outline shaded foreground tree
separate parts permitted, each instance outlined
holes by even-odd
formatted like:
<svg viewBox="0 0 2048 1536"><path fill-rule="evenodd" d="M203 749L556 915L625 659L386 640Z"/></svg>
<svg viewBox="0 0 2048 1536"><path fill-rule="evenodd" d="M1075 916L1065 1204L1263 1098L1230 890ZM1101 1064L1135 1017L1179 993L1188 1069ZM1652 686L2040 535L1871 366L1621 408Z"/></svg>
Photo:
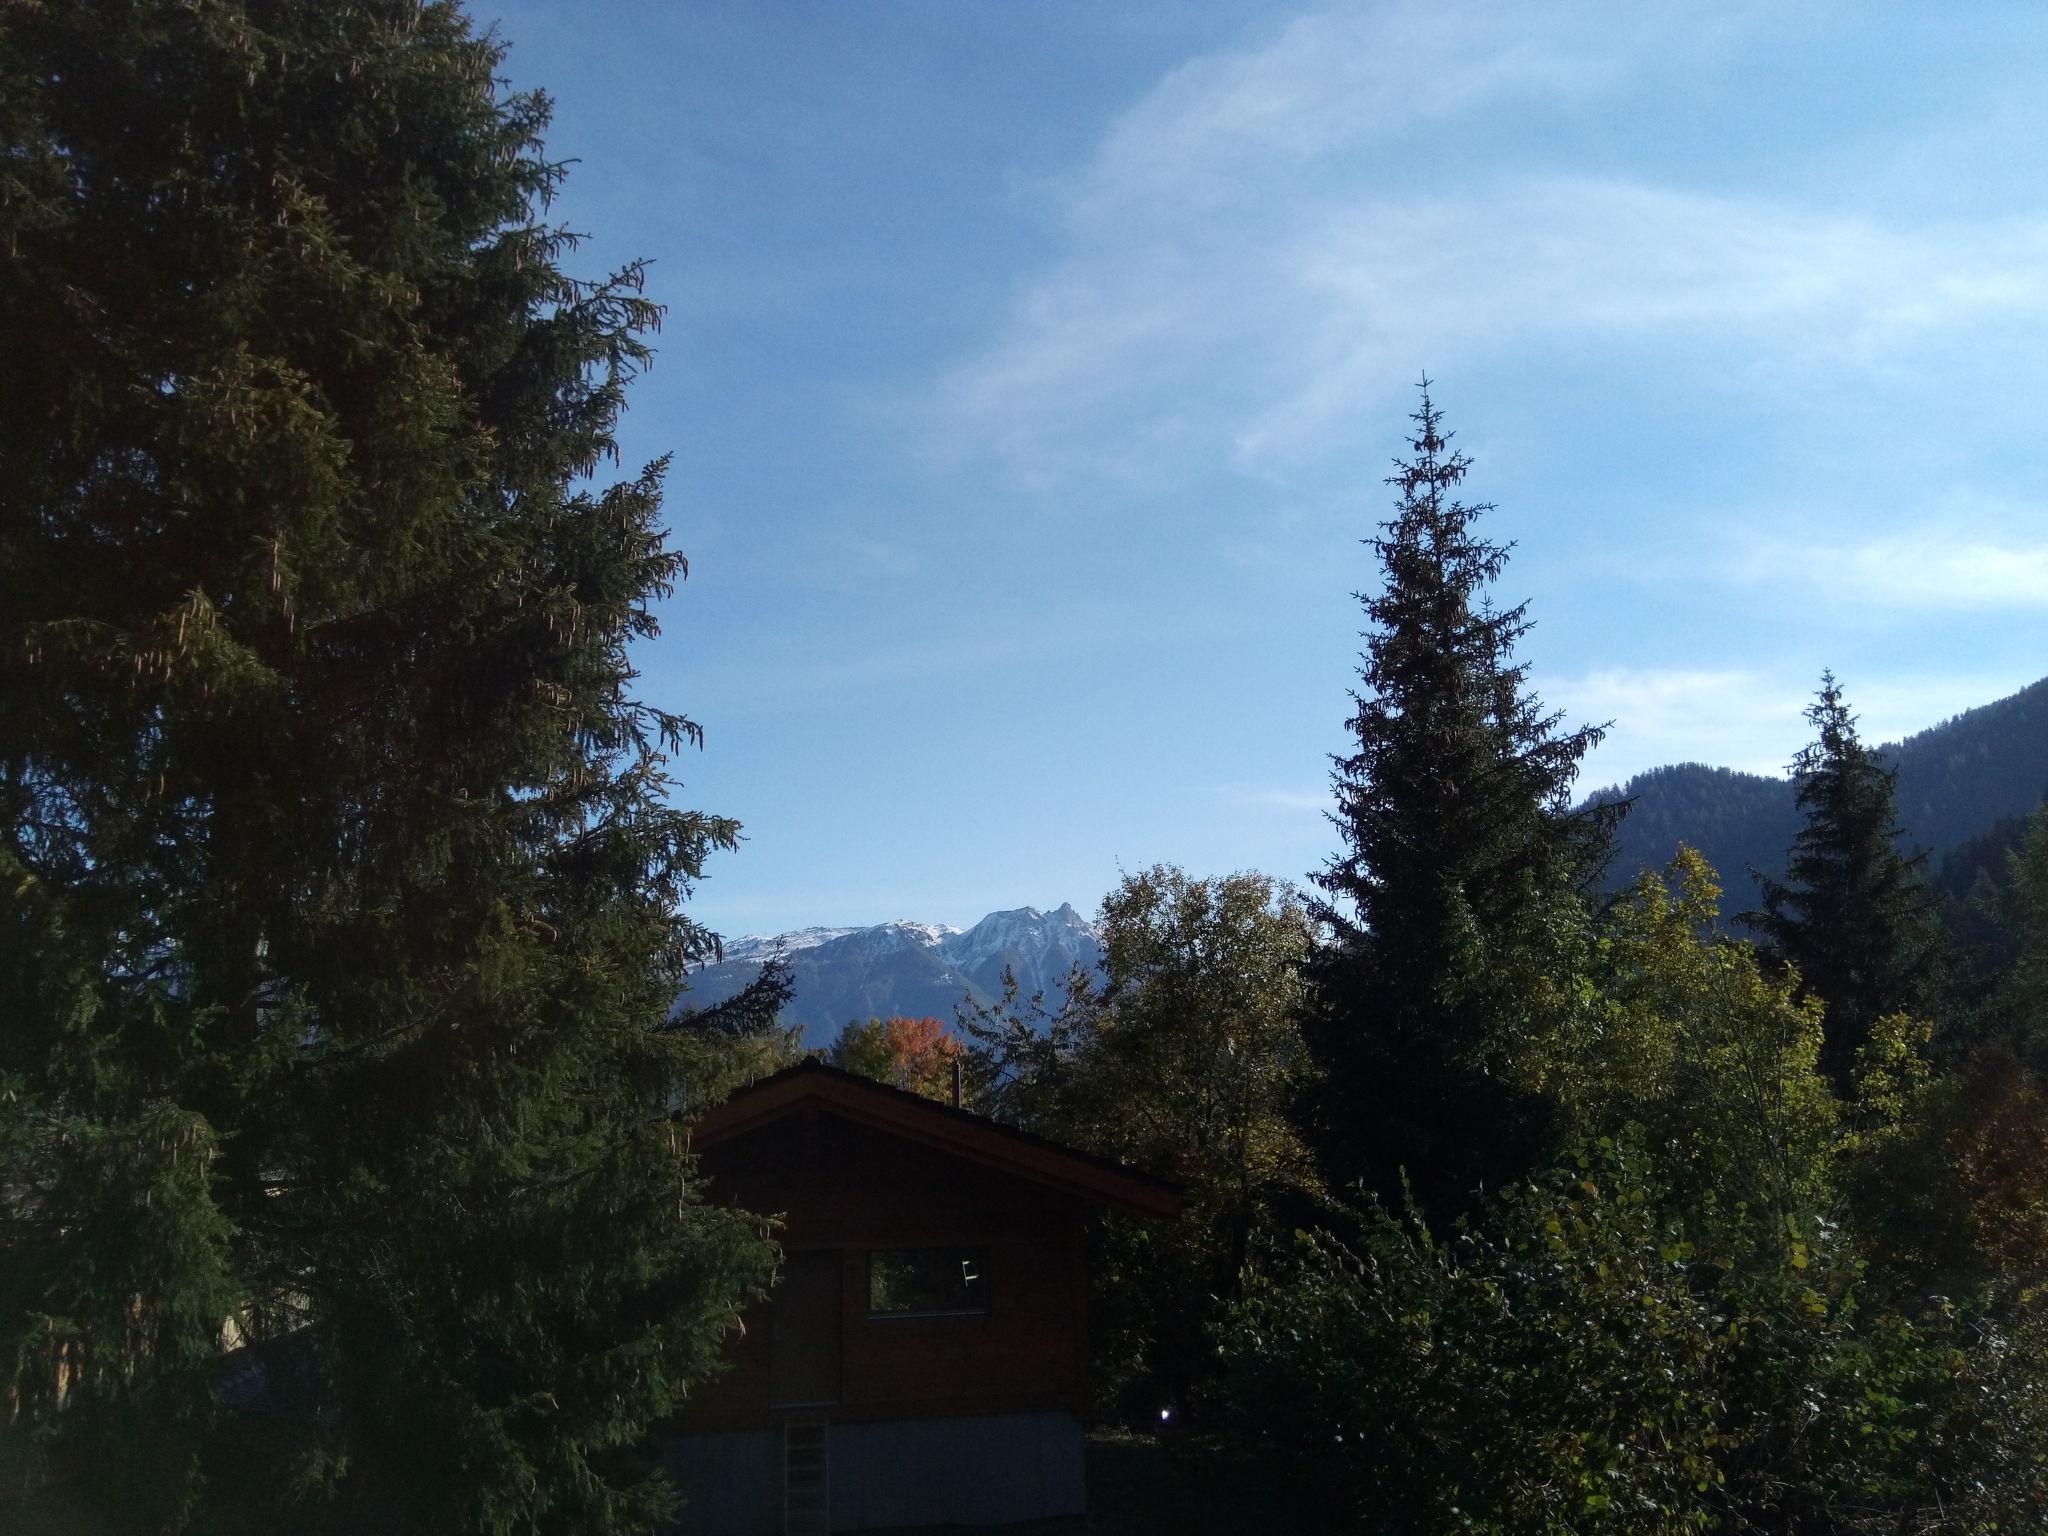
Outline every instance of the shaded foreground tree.
<svg viewBox="0 0 2048 1536"><path fill-rule="evenodd" d="M1822 1066L1840 1091L1851 1088L1856 1058L1880 1017L1897 1012L1923 1014L1935 1001L1943 952L1938 903L1921 875L1924 858L1901 853L1894 773L1857 737L1855 719L1831 672L1824 674L1815 701L1805 713L1816 734L1791 765L1804 824L1793 841L1784 882L1758 875L1764 907L1745 916L1777 958L1796 967L1805 990L1827 1004Z"/></svg>
<svg viewBox="0 0 2048 1536"><path fill-rule="evenodd" d="M706 1007L693 1005L686 990L664 1028L677 1045L685 1086L671 1105L682 1120L691 1120L743 1085L791 1066L803 1058L801 1026L784 1026L780 1016L794 993L794 977L786 960L774 958L765 963L760 974L734 994Z"/></svg>
<svg viewBox="0 0 2048 1536"><path fill-rule="evenodd" d="M541 153L545 100L498 90L498 50L451 4L261 0L92 6L54 0L0 18L0 1066L0 1375L52 1478L111 1507L123 1529L256 1528L320 1525L326 1509L381 1530L602 1532L649 1529L669 1502L636 1450L648 1425L714 1363L724 1329L765 1281L773 1250L752 1220L701 1206L673 1111L705 1037L661 1028L685 962L706 940L678 906L733 822L672 807L666 757L697 728L634 697L628 643L655 633L652 605L684 569L658 525L662 466L589 490L657 315L635 269L581 283L558 265L573 241L541 215L562 171ZM267 1361L261 1425L243 1424L217 1391L222 1346L241 1341Z"/></svg>
<svg viewBox="0 0 2048 1536"><path fill-rule="evenodd" d="M1513 648L1530 627L1524 606L1496 611L1487 596L1509 553L1478 534L1477 519L1491 507L1457 499L1471 461L1453 449L1424 380L1408 458L1397 462L1398 511L1369 543L1385 572L1378 592L1357 594L1370 620L1349 729L1355 748L1334 761L1335 812L1343 849L1312 877L1325 895L1312 908L1332 935L1311 961L1307 1035L1326 1074L1313 1118L1329 1171L1400 1204L1403 1171L1429 1217L1447 1219L1482 1185L1496 1185L1529 1169L1550 1136L1545 1102L1526 1087L1523 1054L1545 1027L1531 1012L1556 928L1574 926L1583 888L1604 868L1614 807L1574 813L1567 798L1579 762L1603 734L1592 726L1565 733L1531 694Z"/></svg>

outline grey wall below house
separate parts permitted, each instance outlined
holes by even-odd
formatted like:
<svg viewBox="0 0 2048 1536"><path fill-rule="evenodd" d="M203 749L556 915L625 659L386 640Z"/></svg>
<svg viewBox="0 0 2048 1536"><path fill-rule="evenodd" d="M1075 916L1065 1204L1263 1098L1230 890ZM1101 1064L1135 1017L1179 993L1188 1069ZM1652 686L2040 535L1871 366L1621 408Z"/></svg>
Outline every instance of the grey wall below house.
<svg viewBox="0 0 2048 1536"><path fill-rule="evenodd" d="M829 1430L827 1456L832 1531L849 1532L933 1525L995 1525L1085 1512L1084 1447L1081 1426L1070 1413L1047 1412L967 1418L833 1423ZM769 1431L678 1437L668 1447L668 1465L686 1500L680 1529L690 1536L779 1536L782 1529L781 1433Z"/></svg>
<svg viewBox="0 0 2048 1536"><path fill-rule="evenodd" d="M829 1435L829 1481L833 1531L860 1531L929 1524L990 1525L1081 1513L1085 1511L1084 1446L1080 1425L1070 1413L1046 1412L988 1417L833 1424Z"/></svg>
<svg viewBox="0 0 2048 1536"><path fill-rule="evenodd" d="M666 1466L685 1502L677 1529L689 1536L781 1536L783 1529L783 1432L775 1430L679 1436L665 1446Z"/></svg>

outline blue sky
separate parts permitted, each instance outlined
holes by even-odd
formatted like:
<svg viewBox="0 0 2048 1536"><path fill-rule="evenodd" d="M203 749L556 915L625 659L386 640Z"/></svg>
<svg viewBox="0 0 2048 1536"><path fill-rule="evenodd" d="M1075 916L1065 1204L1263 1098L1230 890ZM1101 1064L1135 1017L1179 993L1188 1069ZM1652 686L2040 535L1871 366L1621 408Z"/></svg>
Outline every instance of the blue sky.
<svg viewBox="0 0 2048 1536"><path fill-rule="evenodd" d="M693 910L727 935L907 917L964 924L997 907L1096 903L1124 867L1257 868L1298 880L1329 855L1327 755L1341 748L1373 527L1422 369L1467 453L1491 536L1518 544L1498 597L1531 603L1534 687L1569 719L1615 721L1582 787L1685 758L1775 772L1802 742L1802 702L1832 666L1874 738L1915 730L2048 672L2048 100L2040 74L2048 17L2038 6L1099 3L475 0L513 46L507 72L555 97L551 152L578 160L556 214L592 237L576 260L588 272L642 255L669 317L622 434L628 460L675 452L667 511L693 572L640 657L646 694L701 721L708 745L679 763L689 803L740 817L748 841L715 863Z"/></svg>

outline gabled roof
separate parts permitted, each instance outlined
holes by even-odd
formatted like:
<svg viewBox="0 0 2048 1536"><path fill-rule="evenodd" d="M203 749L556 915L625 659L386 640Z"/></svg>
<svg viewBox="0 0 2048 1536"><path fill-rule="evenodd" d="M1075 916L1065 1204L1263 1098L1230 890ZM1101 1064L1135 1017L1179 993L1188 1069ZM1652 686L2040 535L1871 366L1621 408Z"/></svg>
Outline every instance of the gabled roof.
<svg viewBox="0 0 2048 1536"><path fill-rule="evenodd" d="M709 1149L792 1114L820 1109L854 1122L1101 1205L1143 1216L1177 1218L1183 1206L1178 1185L977 1115L837 1068L811 1058L741 1089L702 1116L691 1130L694 1146Z"/></svg>

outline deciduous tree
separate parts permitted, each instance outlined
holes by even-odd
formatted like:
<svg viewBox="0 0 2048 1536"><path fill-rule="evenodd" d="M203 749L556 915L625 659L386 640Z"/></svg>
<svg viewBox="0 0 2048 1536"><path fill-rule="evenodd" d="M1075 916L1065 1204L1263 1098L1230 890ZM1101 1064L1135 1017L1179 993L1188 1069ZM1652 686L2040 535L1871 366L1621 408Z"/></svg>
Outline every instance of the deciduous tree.
<svg viewBox="0 0 2048 1536"><path fill-rule="evenodd" d="M1567 1132L1583 1140L1634 1132L1665 1170L1663 1181L1690 1210L1696 1240L1759 1219L1768 1233L1811 1218L1831 1203L1840 1112L1817 1066L1822 1036L1820 1007L1761 965L1752 945L1727 941L1715 931L1720 885L1697 851L1684 847L1665 874L1644 873L1589 932L1598 937L1588 950L1570 958L1564 975L1582 989L1569 1006L1553 1010L1562 1025L1546 1038L1546 1065L1538 1085Z"/></svg>
<svg viewBox="0 0 2048 1536"><path fill-rule="evenodd" d="M1560 1532L1666 1536L1708 1531L1991 1531L1999 1526L1947 1524L1943 1507L1968 1497L1996 1507L2039 1486L2033 1468L1991 1489L1956 1440L1983 1436L1987 1409L2023 1404L2038 1423L2038 1390L1998 1376L1998 1403L1978 1402L1971 1369L1998 1365L1961 1350L1962 1333L1939 1307L1919 1321L1870 1306L1853 1246L1810 1216L1800 1226L1812 1241L1790 1249L1781 1224L1761 1216L1733 1228L1663 1184L1658 1160L1632 1135L1583 1146L1552 1169L1492 1193L1474 1222L1443 1237L1375 1210L1352 1242L1316 1233L1236 1307L1224 1339L1228 1419L1288 1500L1288 1528L1468 1532L1476 1536L1550 1536ZM1708 1249L1694 1221L1704 1213L1722 1236ZM1951 1463L1936 1474L1927 1451Z"/></svg>
<svg viewBox="0 0 2048 1536"><path fill-rule="evenodd" d="M833 1065L934 1099L948 1100L952 1097L955 1065L964 1064L966 1048L942 1020L932 1017L894 1016L847 1023L835 1039L828 1056Z"/></svg>
<svg viewBox="0 0 2048 1536"><path fill-rule="evenodd" d="M1107 1399L1137 1410L1190 1401L1214 1369L1210 1326L1237 1291L1257 1234L1291 1224L1318 1187L1313 1161L1288 1113L1313 1070L1298 1031L1300 968L1310 941L1310 923L1296 895L1261 874L1202 879L1164 864L1126 877L1101 908L1102 974L1074 976L1064 1006L1048 1020L989 1015L968 1025L979 1046L976 1075L990 1108L1031 1128L1176 1180L1186 1192L1186 1215L1171 1226L1109 1223L1097 1248L1094 1323L1099 1374Z"/></svg>

